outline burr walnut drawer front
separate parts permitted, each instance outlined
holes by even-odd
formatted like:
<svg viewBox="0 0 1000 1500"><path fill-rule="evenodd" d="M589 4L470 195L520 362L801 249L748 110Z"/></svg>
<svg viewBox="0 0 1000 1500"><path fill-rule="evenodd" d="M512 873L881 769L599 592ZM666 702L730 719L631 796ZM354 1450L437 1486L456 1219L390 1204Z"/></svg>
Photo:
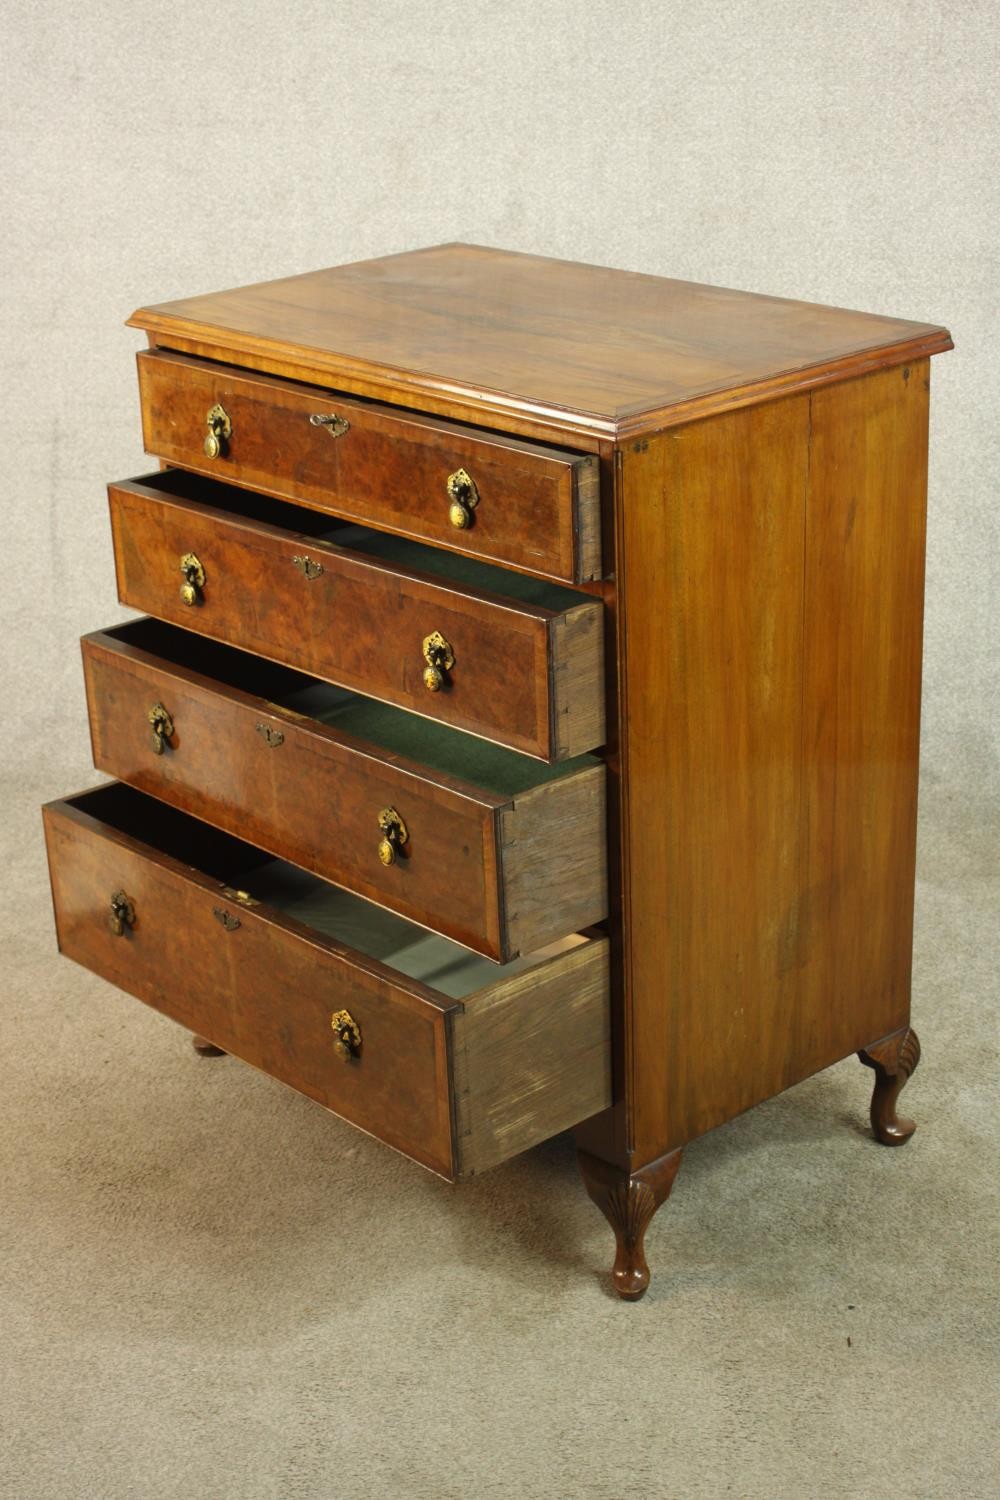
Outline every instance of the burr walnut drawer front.
<svg viewBox="0 0 1000 1500"><path fill-rule="evenodd" d="M611 1103L607 939L579 934L502 969L410 924L123 785L114 783L44 809L59 947L65 954L221 1047L281 1080L447 1177L471 1175L597 1113Z"/></svg>
<svg viewBox="0 0 1000 1500"><path fill-rule="evenodd" d="M597 458L529 443L323 390L158 349L137 355L145 449L167 462L460 552L571 583L600 577L599 479Z"/></svg>
<svg viewBox="0 0 1000 1500"><path fill-rule="evenodd" d="M109 486L119 596L123 603L214 638L546 760L560 760L594 749L604 742L603 604L587 594L344 522L178 470Z"/></svg>
<svg viewBox="0 0 1000 1500"><path fill-rule="evenodd" d="M590 756L551 766L147 618L84 638L82 644L94 759L98 769L502 962L606 918L605 765Z"/></svg>

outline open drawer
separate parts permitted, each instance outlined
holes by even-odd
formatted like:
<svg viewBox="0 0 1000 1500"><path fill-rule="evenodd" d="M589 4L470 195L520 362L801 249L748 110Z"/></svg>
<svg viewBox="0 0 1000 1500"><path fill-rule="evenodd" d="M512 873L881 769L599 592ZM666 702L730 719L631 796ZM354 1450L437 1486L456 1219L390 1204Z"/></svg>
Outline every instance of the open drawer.
<svg viewBox="0 0 1000 1500"><path fill-rule="evenodd" d="M608 943L604 935L578 934L502 968L119 783L113 783L43 809L60 951L227 1051L260 1068L446 1177L470 1176L586 1119L611 1104Z"/></svg>
<svg viewBox="0 0 1000 1500"><path fill-rule="evenodd" d="M566 451L159 348L137 355L144 441L147 452L171 463L424 541L435 546L569 582L582 582L600 577L599 467L595 456Z"/></svg>
<svg viewBox="0 0 1000 1500"><path fill-rule="evenodd" d="M108 486L119 596L123 603L200 633L546 760L560 760L594 749L604 743L603 606L600 599L179 471L169 471Z"/></svg>
<svg viewBox="0 0 1000 1500"><path fill-rule="evenodd" d="M606 918L608 910L604 763L588 755L550 766L149 618L83 637L82 648L95 767L491 957L504 962Z"/></svg>

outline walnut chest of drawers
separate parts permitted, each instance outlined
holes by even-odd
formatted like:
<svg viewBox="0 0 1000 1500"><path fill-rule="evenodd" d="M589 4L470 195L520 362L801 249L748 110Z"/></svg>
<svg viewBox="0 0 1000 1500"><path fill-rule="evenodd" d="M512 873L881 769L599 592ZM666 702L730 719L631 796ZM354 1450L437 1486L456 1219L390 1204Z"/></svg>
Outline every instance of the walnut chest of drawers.
<svg viewBox="0 0 1000 1500"><path fill-rule="evenodd" d="M199 1051L244 1058L447 1178L468 1177L565 1129L575 1129L584 1184L616 1232L615 1288L632 1299L646 1290L645 1229L670 1190L686 1142L854 1051L876 1074L870 1115L877 1140L896 1145L913 1131L895 1101L920 1052L909 1023L930 355L952 346L939 327L463 245L450 245L139 310L129 321L148 335L137 364L145 446L158 468L109 488L119 598L145 616L82 641L94 763L115 781L44 809L59 943L64 952L192 1030ZM183 928L202 960L183 969L174 934Z"/></svg>

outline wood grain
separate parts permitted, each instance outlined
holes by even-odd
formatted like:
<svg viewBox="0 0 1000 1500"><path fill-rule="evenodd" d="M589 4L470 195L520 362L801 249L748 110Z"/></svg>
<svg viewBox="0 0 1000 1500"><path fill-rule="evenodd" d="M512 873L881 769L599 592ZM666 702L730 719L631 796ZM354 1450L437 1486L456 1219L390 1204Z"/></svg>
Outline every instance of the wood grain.
<svg viewBox="0 0 1000 1500"><path fill-rule="evenodd" d="M903 1027L909 1020L915 872L926 512L929 363L925 362L815 394L811 404L811 466L805 564L807 581L804 620L803 727L804 745L802 901L798 919L804 1018L793 1044L804 1066L814 1069Z"/></svg>
<svg viewBox="0 0 1000 1500"><path fill-rule="evenodd" d="M905 1023L908 1017L918 734L927 397L925 363L665 432L624 450L619 567L625 572L621 731L625 781L626 1090L631 1147L638 1161L652 1159Z"/></svg>
<svg viewBox="0 0 1000 1500"><path fill-rule="evenodd" d="M604 629L603 610L594 601L566 610L550 619L549 659L550 663L551 744L554 748L553 760L563 760L585 748L589 749L603 744L606 732L604 684Z"/></svg>
<svg viewBox="0 0 1000 1500"><path fill-rule="evenodd" d="M128 321L158 344L504 430L587 445L607 436L619 440L738 405L758 402L952 347L947 330L932 325L471 245L451 244L142 308Z"/></svg>
<svg viewBox="0 0 1000 1500"><path fill-rule="evenodd" d="M105 822L109 788L45 808L45 823L60 951L219 1047L281 1080L445 1176L453 1175L445 1017L452 1004L263 905L247 909L221 894L219 879L199 872L203 841L197 824L187 818L188 853L184 863L146 843L155 825L148 808L130 836ZM362 1027L365 1051L357 1066L341 1063L334 1050L329 1017L340 1007L348 1008ZM121 887L134 899L136 926L121 938L111 935L105 918L111 893ZM213 912L225 910L240 925L228 932Z"/></svg>
<svg viewBox="0 0 1000 1500"><path fill-rule="evenodd" d="M43 809L60 950L172 1018L210 1044L253 1064L446 1177L475 1173L569 1126L609 1101L607 940L598 934L570 945L522 971L457 1002L262 902L247 906L221 886L260 856L254 849L114 783ZM345 1064L334 1051L330 1012L346 1007L362 1029L362 1053ZM126 890L136 917L121 937L113 935L107 922L110 895Z"/></svg>
<svg viewBox="0 0 1000 1500"><path fill-rule="evenodd" d="M111 484L109 494L119 597L123 603L179 625L546 760L563 759L594 749L603 739L601 602L583 598L571 607L573 626L566 639L552 628L562 613L386 563L311 535L305 548L300 534L187 498L184 476ZM452 645L455 661L444 690L430 693L423 682L422 640L436 630ZM180 598L179 559L188 552L198 556L207 574L201 602L190 608ZM324 571L310 582L292 562L305 551Z"/></svg>
<svg viewBox="0 0 1000 1500"><path fill-rule="evenodd" d="M449 1015L455 1092L457 1175L469 1177L545 1140L606 1107L611 1101L608 942L597 936L591 942L526 973L519 974L464 1002L463 1009Z"/></svg>
<svg viewBox="0 0 1000 1500"><path fill-rule="evenodd" d="M152 351L137 355L145 451L173 464L404 535L436 546L571 583L600 576L598 468L593 459L384 406L345 399L343 395L169 353ZM456 528L450 521L449 475L462 469L470 474L480 495L467 529ZM206 414L220 402L232 421L232 435L219 458L205 457ZM336 439L309 418L332 413L349 422L348 430Z"/></svg>
<svg viewBox="0 0 1000 1500"><path fill-rule="evenodd" d="M598 923L608 915L606 823L606 767L594 766L517 796L510 807L499 811L500 881L504 904L504 924L510 949L527 954L558 937Z"/></svg>
<svg viewBox="0 0 1000 1500"><path fill-rule="evenodd" d="M807 396L672 430L625 453L622 545L626 572L622 736L626 781L627 937L631 1007L628 1045L632 1135L639 1162L658 1157L775 1090L769 1079L783 1068L787 1015L794 994L788 924L798 892L803 523L808 465L808 402Z"/></svg>
<svg viewBox="0 0 1000 1500"><path fill-rule="evenodd" d="M139 622L83 638L82 646L94 761L96 768L503 963L607 916L603 766L591 764L511 799L427 767L269 701L265 693L289 689L291 675L265 665L258 695L224 680L184 664L198 655L172 640L170 629ZM385 866L379 858L379 811L394 807L406 825L409 839L394 864ZM158 702L167 707L175 730L161 753L154 752L147 711ZM501 855L497 830L501 819L512 848ZM241 680L253 678L252 661L246 658ZM544 899L536 877L545 868Z"/></svg>

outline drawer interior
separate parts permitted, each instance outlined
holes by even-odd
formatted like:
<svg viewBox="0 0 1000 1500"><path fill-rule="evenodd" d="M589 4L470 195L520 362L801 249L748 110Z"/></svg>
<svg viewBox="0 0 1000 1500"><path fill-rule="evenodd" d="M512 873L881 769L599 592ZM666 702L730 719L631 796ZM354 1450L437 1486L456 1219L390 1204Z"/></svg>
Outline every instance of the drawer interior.
<svg viewBox="0 0 1000 1500"><path fill-rule="evenodd" d="M245 889L255 898L296 918L307 926L372 957L401 973L452 999L464 1000L478 991L551 958L586 944L588 939L576 933L533 953L501 965L346 891L337 888L279 859L247 873Z"/></svg>
<svg viewBox="0 0 1000 1500"><path fill-rule="evenodd" d="M122 783L112 783L71 799L72 804L107 826L152 847L332 939L451 999L462 1000L505 979L590 943L587 935L574 934L502 966L411 922L301 870Z"/></svg>
<svg viewBox="0 0 1000 1500"><path fill-rule="evenodd" d="M305 674L149 617L109 630L106 635L184 670L199 673L223 684L337 728L383 751L406 757L424 767L453 776L502 797L512 797L602 762L589 754L549 764L420 716L315 679Z"/></svg>
<svg viewBox="0 0 1000 1500"><path fill-rule="evenodd" d="M334 518L330 515L181 470L165 470L141 477L134 482L161 492L167 498L209 506L241 520L258 522L342 547L384 563L557 612L574 607L587 595L575 590L390 533Z"/></svg>
<svg viewBox="0 0 1000 1500"><path fill-rule="evenodd" d="M252 845L183 813L171 805L137 791L123 783L113 782L68 799L69 804L114 830L153 848L227 885L245 889L245 878L251 870L265 863L269 857Z"/></svg>

